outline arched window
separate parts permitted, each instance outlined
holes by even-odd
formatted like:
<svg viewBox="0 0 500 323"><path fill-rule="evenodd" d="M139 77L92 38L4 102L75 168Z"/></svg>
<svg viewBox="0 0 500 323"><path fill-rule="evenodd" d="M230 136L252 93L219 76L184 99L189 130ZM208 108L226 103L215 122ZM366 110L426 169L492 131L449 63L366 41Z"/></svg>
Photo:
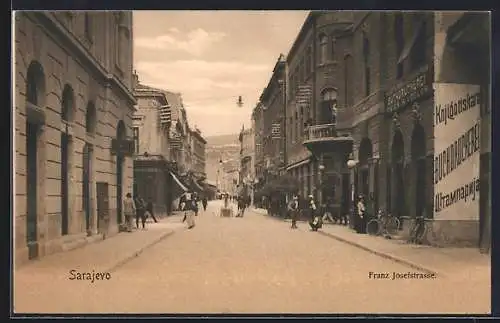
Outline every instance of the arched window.
<svg viewBox="0 0 500 323"><path fill-rule="evenodd" d="M320 48L320 55L319 60L320 64L325 64L326 62L328 48L328 40L326 35L324 34L320 34L319 38Z"/></svg>
<svg viewBox="0 0 500 323"><path fill-rule="evenodd" d="M74 101L74 92L71 86L67 84L64 88L62 96L62 107L61 116L62 120L69 122L73 121Z"/></svg>
<svg viewBox="0 0 500 323"><path fill-rule="evenodd" d="M130 34L129 27L127 23L127 18L125 12L120 12L115 15L116 23L116 37L115 35L117 46L115 46L115 54L117 63L120 68L125 69L128 61L129 50L128 45L129 47L129 40Z"/></svg>
<svg viewBox="0 0 500 323"><path fill-rule="evenodd" d="M327 89L322 92L321 101L321 114L320 112L321 123L327 124L328 123L336 123L337 115L337 91L334 89Z"/></svg>
<svg viewBox="0 0 500 323"><path fill-rule="evenodd" d="M95 133L97 120L96 119L96 110L95 106L93 102L89 102L87 106L85 124L86 132L91 134Z"/></svg>
<svg viewBox="0 0 500 323"><path fill-rule="evenodd" d="M37 78L36 69L31 66L28 70L26 87L27 86L26 96L27 102L28 102L36 106L38 105L38 95L37 82Z"/></svg>
<svg viewBox="0 0 500 323"><path fill-rule="evenodd" d="M331 61L335 61L335 56L336 42L336 38L332 36L331 38L330 45L330 57Z"/></svg>

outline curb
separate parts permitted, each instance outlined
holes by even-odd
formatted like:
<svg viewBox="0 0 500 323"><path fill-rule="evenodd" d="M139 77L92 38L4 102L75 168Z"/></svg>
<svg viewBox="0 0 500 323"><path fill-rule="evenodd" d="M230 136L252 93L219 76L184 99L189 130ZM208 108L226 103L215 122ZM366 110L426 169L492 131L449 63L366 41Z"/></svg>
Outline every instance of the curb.
<svg viewBox="0 0 500 323"><path fill-rule="evenodd" d="M423 266L403 258L398 257L387 253L381 252L371 248L362 245L357 243L337 236L333 234L322 231L317 232L323 235L337 240L376 255L393 261L410 267L417 270L436 275L444 276L437 271Z"/></svg>
<svg viewBox="0 0 500 323"><path fill-rule="evenodd" d="M149 243L135 251L131 254L126 256L121 260L120 260L109 268L106 272L113 272L133 259L137 257L145 250L159 243L170 236L174 234L175 232L176 231L172 230L168 232L167 232L159 237L159 238L150 243Z"/></svg>

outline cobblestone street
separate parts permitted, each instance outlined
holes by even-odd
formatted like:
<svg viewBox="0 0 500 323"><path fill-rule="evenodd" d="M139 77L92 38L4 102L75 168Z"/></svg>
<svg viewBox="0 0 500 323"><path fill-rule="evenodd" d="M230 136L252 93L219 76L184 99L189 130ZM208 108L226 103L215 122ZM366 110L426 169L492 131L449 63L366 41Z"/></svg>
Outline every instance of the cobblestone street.
<svg viewBox="0 0 500 323"><path fill-rule="evenodd" d="M434 279L405 279L397 280L369 279L370 272L379 273L406 272L416 270L337 240L309 231L305 223L301 223L298 230L291 230L286 222L276 221L255 212L248 212L244 218L221 218L216 216L220 202L211 202L207 211L197 217L197 226L192 230L184 230L179 214L157 224L150 224L149 230L128 235L121 234L102 243L116 240L115 247L119 249L120 245L132 249L118 239L133 239L143 234L142 240L161 231L177 231L173 235L154 244L129 261L111 270L111 279L97 282L69 280L70 269L105 271L105 267L93 263L89 255L85 267L75 268L75 260L68 254L53 255L58 262L48 258L19 269L15 282L15 311L45 313L227 313L486 313L490 311L490 287L481 283L477 277L462 277L439 272ZM73 252L83 254L85 248Z"/></svg>

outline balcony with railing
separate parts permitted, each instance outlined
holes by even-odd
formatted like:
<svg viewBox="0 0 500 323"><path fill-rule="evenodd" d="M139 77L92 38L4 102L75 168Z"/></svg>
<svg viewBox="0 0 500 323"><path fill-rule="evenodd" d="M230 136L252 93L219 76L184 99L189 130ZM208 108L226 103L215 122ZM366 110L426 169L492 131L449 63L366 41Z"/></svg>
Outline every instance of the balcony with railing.
<svg viewBox="0 0 500 323"><path fill-rule="evenodd" d="M338 132L335 123L330 123L328 124L324 124L314 125L308 126L305 130L303 144L309 150L314 153L317 148L326 148L325 146L332 148L337 145L352 145L353 139L348 132Z"/></svg>

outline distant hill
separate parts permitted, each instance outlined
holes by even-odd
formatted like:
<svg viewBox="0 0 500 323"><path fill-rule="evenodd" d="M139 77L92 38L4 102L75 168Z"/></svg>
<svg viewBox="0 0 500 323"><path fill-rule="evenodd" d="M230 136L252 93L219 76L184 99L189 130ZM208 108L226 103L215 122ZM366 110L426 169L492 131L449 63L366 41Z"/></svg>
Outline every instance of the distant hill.
<svg viewBox="0 0 500 323"><path fill-rule="evenodd" d="M232 135L228 135L210 136L205 138L207 142L206 149L206 167L207 179L215 183L217 180L217 171L220 167L219 162L221 159L226 162L227 161L232 160L231 165L237 166L239 163L240 144L238 138L239 133Z"/></svg>
<svg viewBox="0 0 500 323"><path fill-rule="evenodd" d="M239 145L239 143L238 138L239 134L232 134L230 135L226 135L210 136L205 138L207 142L207 146L216 146L229 145L234 144Z"/></svg>

